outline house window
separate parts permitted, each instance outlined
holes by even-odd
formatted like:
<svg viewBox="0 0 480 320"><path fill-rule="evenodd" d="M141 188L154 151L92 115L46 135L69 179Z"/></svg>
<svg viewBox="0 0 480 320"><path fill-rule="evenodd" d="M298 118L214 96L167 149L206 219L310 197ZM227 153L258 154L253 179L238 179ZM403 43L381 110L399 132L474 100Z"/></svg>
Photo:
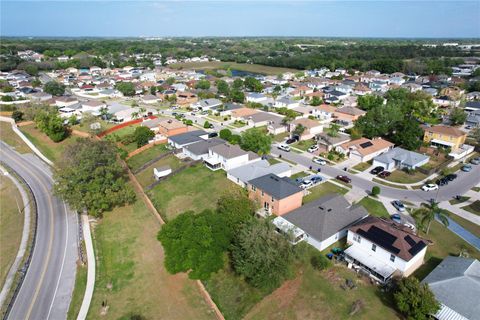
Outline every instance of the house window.
<svg viewBox="0 0 480 320"><path fill-rule="evenodd" d="M272 196L271 201L272 202L276 201L275 200Z"/></svg>
<svg viewBox="0 0 480 320"><path fill-rule="evenodd" d="M252 185L252 190L255 191L256 191L256 187Z"/></svg>
<svg viewBox="0 0 480 320"><path fill-rule="evenodd" d="M373 243L371 248L373 252L374 251L375 253L376 249L376 245L374 244Z"/></svg>
<svg viewBox="0 0 480 320"><path fill-rule="evenodd" d="M355 234L354 233L353 240L359 243L361 242L361 237L359 235Z"/></svg>
<svg viewBox="0 0 480 320"><path fill-rule="evenodd" d="M261 194L263 197L264 195L264 191L262 189Z"/></svg>
<svg viewBox="0 0 480 320"><path fill-rule="evenodd" d="M391 262L395 262L395 257L396 259L395 255L391 254L390 259Z"/></svg>

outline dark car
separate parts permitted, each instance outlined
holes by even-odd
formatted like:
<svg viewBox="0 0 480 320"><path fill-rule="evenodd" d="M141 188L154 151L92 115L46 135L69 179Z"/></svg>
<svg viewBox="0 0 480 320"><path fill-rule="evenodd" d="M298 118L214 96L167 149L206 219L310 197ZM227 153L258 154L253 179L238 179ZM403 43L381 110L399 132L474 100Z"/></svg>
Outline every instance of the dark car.
<svg viewBox="0 0 480 320"><path fill-rule="evenodd" d="M218 133L216 132L212 132L208 134L208 138L213 138L218 136Z"/></svg>
<svg viewBox="0 0 480 320"><path fill-rule="evenodd" d="M292 144L296 142L297 140L293 138L290 138L286 140L285 143L288 144Z"/></svg>
<svg viewBox="0 0 480 320"><path fill-rule="evenodd" d="M376 175L380 173L385 170L385 168L381 166L378 166L376 167L370 171L371 174Z"/></svg>
<svg viewBox="0 0 480 320"><path fill-rule="evenodd" d="M448 184L449 180L445 178L440 178L442 179L438 179L436 182L437 185L439 186L443 186Z"/></svg>
<svg viewBox="0 0 480 320"><path fill-rule="evenodd" d="M350 183L351 181L352 180L348 177L343 175L338 175L337 174L336 179L342 181L346 183Z"/></svg>
<svg viewBox="0 0 480 320"><path fill-rule="evenodd" d="M311 183L315 184L318 183L322 181L322 177L320 176L314 176L309 179L313 182Z"/></svg>
<svg viewBox="0 0 480 320"><path fill-rule="evenodd" d="M391 172L387 171L383 171L379 173L378 176L378 177L382 178L386 178L386 177L390 176Z"/></svg>
<svg viewBox="0 0 480 320"><path fill-rule="evenodd" d="M456 179L457 177L457 175L455 174L447 174L449 175L445 176L445 179L449 180L447 181L452 181Z"/></svg>

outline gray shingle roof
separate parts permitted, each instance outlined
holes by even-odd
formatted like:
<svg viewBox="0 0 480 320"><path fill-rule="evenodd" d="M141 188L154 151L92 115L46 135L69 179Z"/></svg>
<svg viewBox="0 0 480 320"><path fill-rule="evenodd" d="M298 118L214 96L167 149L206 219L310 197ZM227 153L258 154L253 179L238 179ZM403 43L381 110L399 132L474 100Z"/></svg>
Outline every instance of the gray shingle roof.
<svg viewBox="0 0 480 320"><path fill-rule="evenodd" d="M323 197L315 201L308 203L282 217L307 233L316 240L321 241L325 240L341 230L346 228L352 224L367 216L368 212L361 206L352 206L342 195L332 194Z"/></svg>
<svg viewBox="0 0 480 320"><path fill-rule="evenodd" d="M287 177L281 178L273 174L268 174L249 181L249 185L250 184L263 191L276 199L282 199L297 193L304 191L296 185Z"/></svg>
<svg viewBox="0 0 480 320"><path fill-rule="evenodd" d="M204 140L203 139L199 137L208 133L202 130L195 130L197 131L192 131L177 135L169 137L168 139L173 142L177 144L182 145Z"/></svg>
<svg viewBox="0 0 480 320"><path fill-rule="evenodd" d="M459 257L447 256L422 282L428 283L436 298L440 302L444 305L465 317L471 320L480 320L480 305L479 301L480 295L480 263L478 260Z"/></svg>
<svg viewBox="0 0 480 320"><path fill-rule="evenodd" d="M244 182L247 182L251 180L265 175L271 173L276 174L280 174L285 172L289 170L290 166L285 163L279 163L272 165L269 164L267 160L260 160L255 162L229 170L228 173Z"/></svg>
<svg viewBox="0 0 480 320"><path fill-rule="evenodd" d="M222 144L221 144L211 147L210 148L211 151L223 157L223 158L230 159L245 155L247 152L241 149L239 146L226 143Z"/></svg>
<svg viewBox="0 0 480 320"><path fill-rule="evenodd" d="M207 154L209 149L210 148L217 145L225 143L226 142L222 139L214 138L212 139L199 141L186 146L185 145L185 149L192 153L192 154L199 155Z"/></svg>
<svg viewBox="0 0 480 320"><path fill-rule="evenodd" d="M390 163L396 161L400 162L402 165L411 166L415 166L419 163L429 158L428 156L424 155L398 147L397 147L389 151L374 158L374 160L385 163Z"/></svg>

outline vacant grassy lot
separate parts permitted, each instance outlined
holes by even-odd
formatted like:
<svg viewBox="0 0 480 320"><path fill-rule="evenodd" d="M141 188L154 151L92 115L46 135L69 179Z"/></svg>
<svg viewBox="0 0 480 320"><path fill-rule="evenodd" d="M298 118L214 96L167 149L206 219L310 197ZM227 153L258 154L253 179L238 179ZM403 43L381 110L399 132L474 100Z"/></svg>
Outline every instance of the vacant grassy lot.
<svg viewBox="0 0 480 320"><path fill-rule="evenodd" d="M153 169L164 166L169 166L172 170L172 171L177 169L182 166L182 162L178 158L173 155L167 155L167 156L157 161L146 168L136 175L139 182L143 187L145 187L155 182L155 179L153 173Z"/></svg>
<svg viewBox="0 0 480 320"><path fill-rule="evenodd" d="M24 218L23 212L19 213L19 207L23 209L23 204L21 196L18 190L13 182L2 174L0 174L0 258L0 286L3 287L4 282L10 268L15 258L21 241Z"/></svg>
<svg viewBox="0 0 480 320"><path fill-rule="evenodd" d="M312 201L317 199L325 195L332 193L338 193L343 195L344 194L348 192L348 190L337 185L329 182L324 182L319 185L309 189L307 190L311 193L309 194L303 198L303 203L305 204Z"/></svg>
<svg viewBox="0 0 480 320"><path fill-rule="evenodd" d="M25 135L47 158L53 161L58 160L63 152L67 146L74 142L76 138L71 136L60 142L56 143L51 140L47 135L43 133L39 130L33 125L28 125L20 128Z"/></svg>
<svg viewBox="0 0 480 320"><path fill-rule="evenodd" d="M315 270L307 264L295 279L284 283L281 287L265 298L248 313L245 318L249 320L277 319L363 319L368 320L399 319L391 305L391 298L384 293L380 292L379 288L370 284L367 279L358 279L352 271L342 266L335 266L324 271ZM340 287L347 279L352 279L357 284L357 288L353 290L345 290ZM353 304L360 300L364 307L354 315L350 315Z"/></svg>
<svg viewBox="0 0 480 320"><path fill-rule="evenodd" d="M161 215L168 220L175 218L179 214L188 210L199 211L211 208L215 208L217 199L227 190L234 188L240 188L235 184L227 179L224 171L212 171L200 164L186 169L178 174L166 179L149 192L149 196Z"/></svg>
<svg viewBox="0 0 480 320"><path fill-rule="evenodd" d="M388 212L382 202L378 201L367 196L362 199L359 203L361 205L373 216L389 218L390 216Z"/></svg>
<svg viewBox="0 0 480 320"><path fill-rule="evenodd" d="M169 275L163 267L164 254L161 244L155 238L160 227L157 221L147 210L142 201L137 201L134 205L118 208L105 214L103 219L94 227L94 243L97 261L97 274L95 290L87 319L130 319L129 315L140 315L147 319L215 319L214 315L210 310L199 293L195 283L187 278L186 274ZM102 307L102 302L107 302L108 310Z"/></svg>
<svg viewBox="0 0 480 320"><path fill-rule="evenodd" d="M152 147L130 158L126 161L128 165L131 170L135 170L139 168L147 162L154 159L162 154L163 154L169 151L166 145L167 144L158 144L160 145L155 145Z"/></svg>
<svg viewBox="0 0 480 320"><path fill-rule="evenodd" d="M84 132L89 133L91 133L91 128L90 130L89 124L82 122L81 123L74 126L71 128L73 129ZM116 125L116 124L105 121L101 119L98 119L94 122L97 122L101 124L102 131L109 129L114 126Z"/></svg>
<svg viewBox="0 0 480 320"><path fill-rule="evenodd" d="M411 183L416 183L428 177L424 174L418 171L414 171L412 174L404 172L406 171L400 170L394 170L391 174L391 175L386 178L385 179L389 181L400 183L410 184Z"/></svg>
<svg viewBox="0 0 480 320"><path fill-rule="evenodd" d="M478 200L475 201L469 205L463 207L461 208L472 213L477 214L475 215L480 215L480 201Z"/></svg>
<svg viewBox="0 0 480 320"><path fill-rule="evenodd" d="M469 244L438 222L433 220L428 236L420 230L419 235L432 241L432 243L427 250L425 258L425 264L416 271L414 275L421 280L436 267L443 259L449 255L458 255L462 250L466 250L471 257L478 259L480 259L480 253ZM454 218L454 220L460 223L458 219ZM452 213L451 216L455 216Z"/></svg>
<svg viewBox="0 0 480 320"><path fill-rule="evenodd" d="M170 64L169 67L176 69L225 69L225 70L229 69L239 70L248 72L264 74L269 75L276 75L287 72L297 72L298 70L294 69L275 67L253 64L245 64L233 62L225 62L209 61L207 62L194 62L184 63Z"/></svg>
<svg viewBox="0 0 480 320"><path fill-rule="evenodd" d="M0 122L0 139L9 145L15 148L16 151L20 153L29 153L33 152L31 150L23 141L12 129L10 124L5 122Z"/></svg>

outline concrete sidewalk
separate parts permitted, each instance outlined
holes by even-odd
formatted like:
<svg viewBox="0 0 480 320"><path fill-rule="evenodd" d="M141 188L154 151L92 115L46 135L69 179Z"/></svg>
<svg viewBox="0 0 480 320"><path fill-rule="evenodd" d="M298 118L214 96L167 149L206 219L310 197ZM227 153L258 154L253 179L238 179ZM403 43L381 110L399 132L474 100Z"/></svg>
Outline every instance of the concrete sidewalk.
<svg viewBox="0 0 480 320"><path fill-rule="evenodd" d="M451 205L448 201L444 201L439 204L440 207L449 211L469 221L478 225L480 225L480 216L476 215L472 213L462 209L457 205ZM465 203L461 203L462 206L466 205Z"/></svg>
<svg viewBox="0 0 480 320"><path fill-rule="evenodd" d="M479 251L480 251L480 238L470 232L451 219L447 217L449 224L447 228L456 234ZM439 221L439 220L436 216L436 220Z"/></svg>

